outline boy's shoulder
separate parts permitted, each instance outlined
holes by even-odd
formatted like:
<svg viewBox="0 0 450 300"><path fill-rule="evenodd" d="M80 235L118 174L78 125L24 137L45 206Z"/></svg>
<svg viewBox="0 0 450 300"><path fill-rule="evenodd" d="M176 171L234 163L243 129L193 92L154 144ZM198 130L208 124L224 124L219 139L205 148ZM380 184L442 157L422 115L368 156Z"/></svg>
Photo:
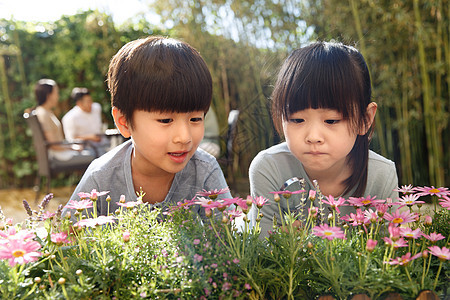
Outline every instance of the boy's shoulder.
<svg viewBox="0 0 450 300"><path fill-rule="evenodd" d="M91 173L98 172L106 169L109 170L116 168L123 165L126 160L126 156L131 157L132 141L128 140L128 141L124 142L93 161L90 165L87 171Z"/></svg>

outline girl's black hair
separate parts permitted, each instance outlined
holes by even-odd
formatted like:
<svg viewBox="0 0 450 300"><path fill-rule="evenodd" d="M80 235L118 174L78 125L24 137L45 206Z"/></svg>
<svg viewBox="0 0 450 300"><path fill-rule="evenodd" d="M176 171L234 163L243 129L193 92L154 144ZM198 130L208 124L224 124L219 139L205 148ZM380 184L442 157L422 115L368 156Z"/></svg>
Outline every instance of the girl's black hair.
<svg viewBox="0 0 450 300"><path fill-rule="evenodd" d="M212 97L212 79L208 67L198 51L186 43L174 39L156 36L151 36L144 39L140 39L130 42L123 46L111 60L108 73L108 85L111 96L111 105L117 107L131 123L134 111L139 110L147 111L176 112L208 111Z"/></svg>
<svg viewBox="0 0 450 300"><path fill-rule="evenodd" d="M34 91L36 98L38 106L43 105L46 101L48 96L53 90L53 88L57 86L56 82L51 79L47 79L43 78L45 79L41 79L35 84Z"/></svg>
<svg viewBox="0 0 450 300"><path fill-rule="evenodd" d="M353 130L360 132L362 127L368 129L364 135L358 135L354 145L347 158L347 162L352 170L352 175L344 181L346 188L344 194L349 193L355 186L356 189L352 196L361 197L366 189L367 181L369 142L372 132L372 127L368 128L368 121L367 108L371 100L371 83L369 71L365 61L360 52L353 47L341 43L327 42L317 42L296 50L286 59L281 68L272 95L272 115L276 129L281 136L282 132L282 122L287 119L291 114L308 108L317 109L323 108L336 110L342 114L343 118L349 121Z"/></svg>

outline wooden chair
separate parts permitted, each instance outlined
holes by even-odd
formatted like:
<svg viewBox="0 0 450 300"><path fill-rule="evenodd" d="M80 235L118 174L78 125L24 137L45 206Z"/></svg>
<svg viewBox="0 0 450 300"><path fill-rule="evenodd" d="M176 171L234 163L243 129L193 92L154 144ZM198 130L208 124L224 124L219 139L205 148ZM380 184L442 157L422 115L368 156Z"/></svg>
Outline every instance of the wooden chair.
<svg viewBox="0 0 450 300"><path fill-rule="evenodd" d="M51 145L60 144L70 145L77 144L86 144L83 142L77 142L71 143L67 142L49 143L46 139L40 123L34 110L33 111L24 113L23 116L32 132L32 138L38 164L38 173L35 181L36 201L38 200L43 177L47 178L47 188L46 193L49 194L51 183L52 176L53 177L59 173L67 173L77 171L84 172L88 167L90 162L88 163L63 165L59 165L49 159L48 150Z"/></svg>

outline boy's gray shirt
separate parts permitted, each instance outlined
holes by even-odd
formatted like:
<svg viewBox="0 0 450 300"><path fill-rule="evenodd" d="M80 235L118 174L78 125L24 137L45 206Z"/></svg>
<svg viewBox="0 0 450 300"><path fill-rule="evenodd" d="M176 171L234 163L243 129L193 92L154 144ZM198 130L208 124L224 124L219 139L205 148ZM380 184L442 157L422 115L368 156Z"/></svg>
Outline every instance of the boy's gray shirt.
<svg viewBox="0 0 450 300"><path fill-rule="evenodd" d="M250 192L253 197L262 196L269 200L270 205L265 205L261 210L263 217L260 224L262 236L267 236L267 231L272 230L273 226L273 216L275 215L280 226L280 217L278 211L278 205L274 201L274 196L269 192L279 191L285 182L289 179L296 177L305 179L307 194L313 187L313 183L308 177L301 163L291 152L288 147L286 141L260 152L253 160L249 169ZM368 173L367 184L364 196L376 196L376 199L382 199L391 198L396 202L399 193L392 190L398 187L398 180L394 162L391 161L369 150ZM291 211L300 204L300 197L297 195L293 195L289 201ZM254 225L257 217L257 209L253 206L250 213L251 225ZM340 208L341 216L356 211L351 207L348 206ZM285 198L281 197L280 205L283 212L287 212L287 206ZM300 185L296 183L287 189L292 191L300 190ZM346 195L342 195L343 198L348 199L356 189L356 186L351 192ZM306 202L306 213L309 206L309 201ZM325 217L329 212L327 207ZM315 203L317 207L317 199Z"/></svg>
<svg viewBox="0 0 450 300"><path fill-rule="evenodd" d="M72 195L70 200L80 200L78 193L90 193L94 188L98 192L109 191L108 195L111 197L109 212L112 213L119 207L117 203L120 199L121 195L125 195L125 201L137 201L137 195L134 189L131 168L131 156L133 148L132 140L130 140L118 146L102 156L94 160L87 169ZM155 204L152 206L163 208L170 206L176 205L178 201L190 200L196 196L197 192L226 188L227 184L222 171L218 163L214 157L200 149L197 150L184 169L176 173L169 191L163 202ZM108 211L108 205L106 199L106 194L97 200L97 215L107 215ZM192 209L204 219L204 209L197 205ZM73 216L75 211L64 207L63 214L70 210L72 214L72 220L76 220ZM218 196L221 198L231 198L230 192ZM151 191L143 191L146 193L151 193Z"/></svg>

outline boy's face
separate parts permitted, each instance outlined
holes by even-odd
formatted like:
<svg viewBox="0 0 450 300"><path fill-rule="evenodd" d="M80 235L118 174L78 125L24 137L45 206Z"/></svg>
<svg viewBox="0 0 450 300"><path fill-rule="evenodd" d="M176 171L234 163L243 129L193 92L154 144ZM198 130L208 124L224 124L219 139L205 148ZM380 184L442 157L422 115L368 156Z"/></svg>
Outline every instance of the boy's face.
<svg viewBox="0 0 450 300"><path fill-rule="evenodd" d="M126 129L133 139L135 150L133 160L133 165L140 169L138 171L148 175L160 175L175 174L183 169L194 154L204 135L204 111L198 111L187 113L165 113L157 112L135 111L133 115L133 127L128 123Z"/></svg>

